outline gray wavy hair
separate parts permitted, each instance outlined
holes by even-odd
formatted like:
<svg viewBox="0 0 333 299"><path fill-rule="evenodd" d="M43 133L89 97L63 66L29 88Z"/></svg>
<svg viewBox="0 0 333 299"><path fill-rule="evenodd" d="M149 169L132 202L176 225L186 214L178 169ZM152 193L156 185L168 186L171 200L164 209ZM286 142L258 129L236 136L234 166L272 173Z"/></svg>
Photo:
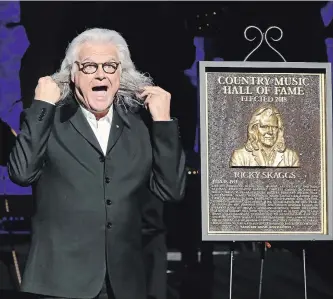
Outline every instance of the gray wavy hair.
<svg viewBox="0 0 333 299"><path fill-rule="evenodd" d="M79 69L75 63L78 57L78 53L81 45L87 42L91 42L112 43L118 50L119 58L121 63L119 67L121 72L120 79L120 87L116 95L114 103L128 107L135 107L142 106L142 102L137 99L136 93L144 86L149 86L153 85L153 81L150 76L137 70L131 58L128 46L125 40L117 31L100 28L94 28L86 30L73 39L71 43L67 47L65 56L58 71L51 76L58 84L61 90L61 97L60 104L69 94L73 93L73 85L71 81L71 74Z"/></svg>
<svg viewBox="0 0 333 299"><path fill-rule="evenodd" d="M249 123L248 128L248 137L247 141L245 145L246 150L251 152L255 150L259 150L258 126L263 115L264 114L271 116L275 116L278 121L278 135L277 140L274 147L278 152L284 152L286 147L284 137L284 130L283 121L281 115L276 107L272 105L268 104L258 108L253 114Z"/></svg>

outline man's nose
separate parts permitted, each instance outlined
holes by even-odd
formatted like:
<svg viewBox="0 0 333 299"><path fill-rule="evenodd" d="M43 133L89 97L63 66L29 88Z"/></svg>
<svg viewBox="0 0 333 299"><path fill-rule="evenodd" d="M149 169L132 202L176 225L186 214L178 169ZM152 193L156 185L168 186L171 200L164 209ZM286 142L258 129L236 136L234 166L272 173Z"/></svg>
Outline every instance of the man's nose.
<svg viewBox="0 0 333 299"><path fill-rule="evenodd" d="M96 78L100 80L102 80L106 77L105 74L105 73L101 65L99 65L97 70L96 73Z"/></svg>

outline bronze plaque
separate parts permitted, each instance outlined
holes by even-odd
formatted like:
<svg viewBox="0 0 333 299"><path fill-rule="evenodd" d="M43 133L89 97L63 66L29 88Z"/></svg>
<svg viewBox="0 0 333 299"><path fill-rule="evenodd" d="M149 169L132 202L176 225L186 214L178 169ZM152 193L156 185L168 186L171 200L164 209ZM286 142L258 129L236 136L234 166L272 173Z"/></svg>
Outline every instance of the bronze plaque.
<svg viewBox="0 0 333 299"><path fill-rule="evenodd" d="M200 106L202 207L202 230L203 240L332 240L332 115L331 74L330 63L277 63L255 62L200 62Z"/></svg>

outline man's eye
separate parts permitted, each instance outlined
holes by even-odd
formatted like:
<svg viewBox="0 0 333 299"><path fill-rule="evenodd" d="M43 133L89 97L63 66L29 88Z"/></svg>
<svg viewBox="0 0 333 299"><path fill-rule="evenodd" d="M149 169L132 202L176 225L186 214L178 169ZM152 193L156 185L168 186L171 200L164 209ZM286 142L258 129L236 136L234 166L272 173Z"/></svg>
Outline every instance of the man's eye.
<svg viewBox="0 0 333 299"><path fill-rule="evenodd" d="M83 66L86 68L91 67L95 68L93 67L97 67L93 64L87 64Z"/></svg>
<svg viewBox="0 0 333 299"><path fill-rule="evenodd" d="M116 68L116 64L110 63L106 64L105 63L104 67L110 69L115 69Z"/></svg>
<svg viewBox="0 0 333 299"><path fill-rule="evenodd" d="M84 70L90 72L88 71L93 71L97 69L97 66L93 64L87 64L83 66L83 68Z"/></svg>

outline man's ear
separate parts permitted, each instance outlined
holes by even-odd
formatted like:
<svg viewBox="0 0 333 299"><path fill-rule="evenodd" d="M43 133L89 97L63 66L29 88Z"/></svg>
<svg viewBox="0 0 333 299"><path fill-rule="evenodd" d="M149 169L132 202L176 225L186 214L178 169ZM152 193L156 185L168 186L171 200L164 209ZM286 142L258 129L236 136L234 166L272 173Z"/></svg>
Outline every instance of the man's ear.
<svg viewBox="0 0 333 299"><path fill-rule="evenodd" d="M73 84L75 80L75 75L77 70L77 66L78 65L74 64L71 70L71 80Z"/></svg>

